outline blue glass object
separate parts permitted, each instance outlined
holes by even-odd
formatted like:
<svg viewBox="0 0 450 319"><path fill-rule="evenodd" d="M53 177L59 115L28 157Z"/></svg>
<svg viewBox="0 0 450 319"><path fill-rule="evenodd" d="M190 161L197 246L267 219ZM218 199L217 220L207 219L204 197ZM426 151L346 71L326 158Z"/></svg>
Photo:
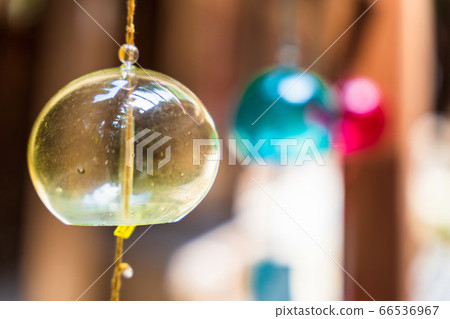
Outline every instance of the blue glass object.
<svg viewBox="0 0 450 319"><path fill-rule="evenodd" d="M290 272L288 267L284 265L280 265L269 260L264 260L254 266L251 277L252 283L252 290L254 299L258 301L287 301L291 300L290 296L289 273Z"/></svg>
<svg viewBox="0 0 450 319"><path fill-rule="evenodd" d="M332 104L332 97L326 85L315 75L311 73L305 73L296 67L286 66L278 66L263 72L252 81L245 91L238 105L235 115L232 132L237 141L238 149L241 155L245 156L249 154L247 146L243 143L242 139L248 139L251 145L256 145L261 138L266 140L262 145L258 152L263 159L279 163L281 147L275 142L272 146L270 140L289 139L297 140L297 146L288 146L288 153L289 163L296 159L305 140L312 139L320 152L326 152L330 146L330 139L329 126L331 118Z"/></svg>

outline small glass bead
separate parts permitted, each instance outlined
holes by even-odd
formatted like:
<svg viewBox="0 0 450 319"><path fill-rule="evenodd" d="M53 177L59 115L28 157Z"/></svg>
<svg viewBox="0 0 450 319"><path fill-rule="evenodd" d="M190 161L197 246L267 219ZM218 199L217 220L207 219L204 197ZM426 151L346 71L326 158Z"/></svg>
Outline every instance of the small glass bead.
<svg viewBox="0 0 450 319"><path fill-rule="evenodd" d="M134 273L133 268L128 264L123 263L124 266L122 270L122 273L121 273L124 278L131 279L133 277Z"/></svg>
<svg viewBox="0 0 450 319"><path fill-rule="evenodd" d="M130 44L123 44L119 50L119 58L122 63L128 65L135 64L137 61L139 56L139 52L138 48L134 45Z"/></svg>

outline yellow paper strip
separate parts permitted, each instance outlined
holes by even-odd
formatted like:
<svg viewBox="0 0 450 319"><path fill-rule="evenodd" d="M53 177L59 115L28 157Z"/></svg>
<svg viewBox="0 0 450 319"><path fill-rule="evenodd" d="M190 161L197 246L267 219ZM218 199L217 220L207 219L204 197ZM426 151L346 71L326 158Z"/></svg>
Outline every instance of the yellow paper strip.
<svg viewBox="0 0 450 319"><path fill-rule="evenodd" d="M130 237L134 230L136 226L119 226L115 229L114 234L115 236L127 239Z"/></svg>

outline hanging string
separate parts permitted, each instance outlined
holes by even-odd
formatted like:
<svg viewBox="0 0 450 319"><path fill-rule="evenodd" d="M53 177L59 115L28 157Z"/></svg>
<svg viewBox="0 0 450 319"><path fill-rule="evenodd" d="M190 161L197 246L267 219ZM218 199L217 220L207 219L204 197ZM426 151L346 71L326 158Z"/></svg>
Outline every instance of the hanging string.
<svg viewBox="0 0 450 319"><path fill-rule="evenodd" d="M127 278L131 278L133 275L133 271L129 264L122 262L123 249L123 245L124 239L129 238L134 231L135 226L119 226L115 229L114 234L117 238L116 239L115 264L114 272L112 279L112 284L111 301L118 301L121 284L121 277L122 275Z"/></svg>
<svg viewBox="0 0 450 319"><path fill-rule="evenodd" d="M281 0L279 3L279 39L278 60L281 65L295 66L299 64L300 50L300 42L298 39L298 26L297 28L298 12L299 7L297 0Z"/></svg>
<svg viewBox="0 0 450 319"><path fill-rule="evenodd" d="M128 264L122 262L123 249L123 245L124 239L128 238L134 230L134 226L118 226L113 234L116 236L115 265L111 285L112 285L110 301L119 301L119 295L121 284L121 277L124 271L130 268ZM134 22L135 4L135 0L128 0L127 9L126 41L126 43L134 45L134 35L135 31ZM129 195L129 191L125 194L125 198L124 212L127 216L129 208L128 201ZM131 134L130 129L131 126L127 120L127 135ZM129 179L129 177L125 179Z"/></svg>
<svg viewBox="0 0 450 319"><path fill-rule="evenodd" d="M127 16L126 37L126 43L135 45L134 40L134 35L135 31L134 22L135 4L135 0L128 0L127 11Z"/></svg>
<svg viewBox="0 0 450 319"><path fill-rule="evenodd" d="M119 237L116 237L116 246L115 257L116 263L112 279L112 284L111 301L119 301L119 294L121 283L121 276L123 269L122 265L123 243L123 238Z"/></svg>

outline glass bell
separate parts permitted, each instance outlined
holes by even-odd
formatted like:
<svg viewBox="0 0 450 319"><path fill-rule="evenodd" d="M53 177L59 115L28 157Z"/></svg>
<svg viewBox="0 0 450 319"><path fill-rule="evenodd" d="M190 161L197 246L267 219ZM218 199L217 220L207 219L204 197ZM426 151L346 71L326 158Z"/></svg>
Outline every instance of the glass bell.
<svg viewBox="0 0 450 319"><path fill-rule="evenodd" d="M306 139L312 139L319 151L327 151L330 145L328 126L331 118L331 106L332 98L327 87L316 75L309 73L302 74L302 70L292 66L277 66L258 75L250 84L245 91L239 103L235 114L234 125L232 134L238 139L237 144L241 155L248 156L248 152L242 140L246 138L254 147L262 138L266 140L259 149L259 155L263 158L273 162L280 162L280 153L281 149L279 145L272 145L271 140L290 139L297 140L296 145L290 145L288 155L293 160L299 153L301 148Z"/></svg>
<svg viewBox="0 0 450 319"><path fill-rule="evenodd" d="M219 161L205 159L211 155L218 157L219 142L214 122L198 98L186 87L168 76L155 72L134 67L138 54L137 47L125 45L118 51L123 67L103 70L86 75L70 83L56 94L46 105L34 124L29 142L28 163L32 180L39 196L46 206L55 216L66 224L100 226L152 224L178 221L194 209L209 191L217 174ZM197 145L195 140L206 141Z"/></svg>
<svg viewBox="0 0 450 319"><path fill-rule="evenodd" d="M380 139L384 130L385 122L385 117L382 109L383 99L382 91L374 81L365 77L356 77L339 82L336 86L336 91L339 98L339 106L341 114L340 118L333 124L332 132L334 148L343 154L348 154L362 150L370 147L377 143Z"/></svg>

